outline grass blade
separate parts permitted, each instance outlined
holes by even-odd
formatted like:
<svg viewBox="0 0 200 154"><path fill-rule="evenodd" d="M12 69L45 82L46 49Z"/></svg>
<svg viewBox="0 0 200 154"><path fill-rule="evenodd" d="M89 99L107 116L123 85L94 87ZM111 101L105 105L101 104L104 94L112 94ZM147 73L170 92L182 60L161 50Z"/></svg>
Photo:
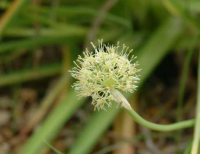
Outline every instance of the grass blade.
<svg viewBox="0 0 200 154"><path fill-rule="evenodd" d="M46 77L54 75L61 73L62 67L60 64L53 64L46 66L42 66L38 68L35 68L27 70L14 72L9 74L5 74L0 76L0 87L14 84L32 80L39 79L43 77Z"/></svg>
<svg viewBox="0 0 200 154"><path fill-rule="evenodd" d="M193 141L192 146L191 154L197 154L199 153L198 148L199 150L200 138L200 53L199 51L198 67L198 83L197 98L197 103L196 112L196 116L194 132L194 137Z"/></svg>
<svg viewBox="0 0 200 154"><path fill-rule="evenodd" d="M30 138L26 143L19 153L20 154L39 154L41 149L45 146L45 141L49 142L49 140L53 139L62 127L64 124L71 116L76 110L83 102L83 100L77 100L77 97L75 93L71 90L71 92L62 99L62 100L56 107L49 115L48 117L40 127ZM56 126L55 124L56 122Z"/></svg>
<svg viewBox="0 0 200 154"><path fill-rule="evenodd" d="M15 0L10 6L3 16L2 17L0 21L0 36L1 36L7 26L11 21L17 14L20 9L28 0Z"/></svg>

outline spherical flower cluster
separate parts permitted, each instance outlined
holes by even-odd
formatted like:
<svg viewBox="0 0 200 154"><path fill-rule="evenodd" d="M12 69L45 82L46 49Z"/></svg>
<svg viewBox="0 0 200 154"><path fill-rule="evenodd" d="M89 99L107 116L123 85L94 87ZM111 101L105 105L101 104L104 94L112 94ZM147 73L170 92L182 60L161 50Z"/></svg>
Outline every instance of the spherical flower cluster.
<svg viewBox="0 0 200 154"><path fill-rule="evenodd" d="M124 45L117 44L116 46L103 44L101 40L97 47L92 43L91 43L95 51L91 52L87 50L83 53L83 57L79 56L76 62L74 62L76 66L70 71L72 76L77 80L73 85L74 89L77 91L80 96L92 96L92 103L96 109L105 109L105 106L111 106L111 102L116 100L111 93L111 90L116 89L120 91L127 92L132 92L136 89L138 80L139 80L138 74L139 70L137 67L137 63L135 63L135 57L131 54L132 50L128 50L130 49Z"/></svg>

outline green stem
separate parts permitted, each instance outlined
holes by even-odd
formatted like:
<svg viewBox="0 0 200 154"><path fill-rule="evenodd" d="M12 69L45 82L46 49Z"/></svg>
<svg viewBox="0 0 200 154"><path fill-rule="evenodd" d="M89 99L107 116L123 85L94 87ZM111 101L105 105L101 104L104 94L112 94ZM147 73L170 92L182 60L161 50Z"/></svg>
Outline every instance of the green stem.
<svg viewBox="0 0 200 154"><path fill-rule="evenodd" d="M194 133L194 137L192 147L191 154L196 154L198 153L198 149L200 140L200 54L199 52L199 56L198 69L198 86L197 101L196 116L195 124Z"/></svg>
<svg viewBox="0 0 200 154"><path fill-rule="evenodd" d="M178 122L171 124L157 124L144 119L144 118L139 115L134 109L130 108L127 104L129 104L127 100L118 90L115 89L111 91L111 94L115 97L118 102L119 103L125 108L136 122L150 129L158 131L171 131L186 128L190 127L194 125L194 121L193 119L189 120L181 121L183 122Z"/></svg>

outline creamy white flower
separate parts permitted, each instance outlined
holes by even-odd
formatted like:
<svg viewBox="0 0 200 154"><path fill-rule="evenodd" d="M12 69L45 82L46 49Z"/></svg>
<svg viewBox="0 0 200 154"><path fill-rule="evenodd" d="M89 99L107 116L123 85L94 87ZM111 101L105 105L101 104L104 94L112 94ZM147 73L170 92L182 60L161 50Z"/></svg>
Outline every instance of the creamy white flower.
<svg viewBox="0 0 200 154"><path fill-rule="evenodd" d="M70 71L72 76L77 80L73 85L74 89L77 91L80 96L92 96L92 103L95 107L95 109L104 109L105 106L111 106L111 102L116 100L111 93L112 89L116 89L120 91L133 93L132 92L137 88L137 84L139 80L138 74L139 70L137 67L139 65L135 62L135 58L133 55L131 56L132 51L127 46L118 44L116 46L103 44L101 40L97 47L92 43L91 43L94 49L95 50L90 52L87 50L83 53L83 57L79 56L76 62L74 62L76 66Z"/></svg>

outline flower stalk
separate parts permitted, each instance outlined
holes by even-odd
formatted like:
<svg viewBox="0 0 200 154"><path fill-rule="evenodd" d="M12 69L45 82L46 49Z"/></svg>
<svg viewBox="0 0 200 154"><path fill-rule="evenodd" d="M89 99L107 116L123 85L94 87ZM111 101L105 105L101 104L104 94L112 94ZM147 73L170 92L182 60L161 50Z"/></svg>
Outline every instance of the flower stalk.
<svg viewBox="0 0 200 154"><path fill-rule="evenodd" d="M172 131L187 128L192 127L194 124L194 120L187 120L179 122L178 122L171 124L157 124L149 121L140 116L130 105L126 98L117 90L112 90L111 94L115 97L117 102L121 104L121 106L125 108L135 121L139 124L153 130L160 131Z"/></svg>
<svg viewBox="0 0 200 154"><path fill-rule="evenodd" d="M111 93L113 96L116 102L120 104L119 105L123 107L128 110L131 110L132 108L128 101L127 100L118 90L114 89L113 90L112 88Z"/></svg>

